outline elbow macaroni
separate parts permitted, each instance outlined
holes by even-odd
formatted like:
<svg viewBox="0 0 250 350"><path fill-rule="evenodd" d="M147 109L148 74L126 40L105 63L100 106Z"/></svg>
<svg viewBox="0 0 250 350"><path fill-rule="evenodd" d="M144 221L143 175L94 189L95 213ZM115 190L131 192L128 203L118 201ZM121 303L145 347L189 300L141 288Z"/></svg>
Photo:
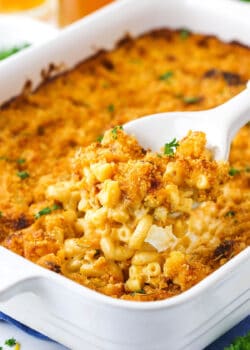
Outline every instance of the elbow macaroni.
<svg viewBox="0 0 250 350"><path fill-rule="evenodd" d="M191 213L196 202L203 198L205 189L209 199L216 195L217 188L215 185L225 176L227 169L226 164L220 164L208 159L208 154L205 148L196 151L202 158L187 157L183 159L181 153L171 157L164 157L160 158L155 154L149 152L145 153L135 140L118 129L114 138L111 131L106 132L101 145L96 146L90 146L92 156L96 153L97 163L91 162L88 153L88 148L84 151L79 152L74 161L74 169L78 177L78 182L60 183L48 190L48 195L54 199L61 201L65 209L70 205L76 212L75 226L82 237L65 240L64 246L64 255L66 259L65 268L70 276L77 276L85 281L90 280L98 285L104 273L108 280L124 280L123 288L127 293L141 291L145 288L151 289L166 286L169 275L169 264L173 261L177 261L181 254L177 251L174 259L172 255L176 249L186 249L191 236L188 230L187 219ZM190 138L204 138L203 133L190 133L185 142ZM97 248L97 253L85 247L94 242ZM204 169L202 155L206 160ZM127 151L119 153L119 149Z"/></svg>
<svg viewBox="0 0 250 350"><path fill-rule="evenodd" d="M147 215L141 219L140 220L135 229L133 234L132 235L129 240L129 247L133 249L140 249L147 236L149 230L150 230L153 220L152 216L148 215Z"/></svg>

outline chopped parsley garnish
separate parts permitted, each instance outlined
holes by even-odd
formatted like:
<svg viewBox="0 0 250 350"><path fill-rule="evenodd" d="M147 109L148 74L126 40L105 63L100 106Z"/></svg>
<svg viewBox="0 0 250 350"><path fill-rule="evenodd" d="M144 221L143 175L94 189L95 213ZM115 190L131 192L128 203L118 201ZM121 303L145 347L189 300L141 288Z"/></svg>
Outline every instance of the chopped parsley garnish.
<svg viewBox="0 0 250 350"><path fill-rule="evenodd" d="M26 161L26 159L22 158L18 159L17 158L16 162L21 165L25 163Z"/></svg>
<svg viewBox="0 0 250 350"><path fill-rule="evenodd" d="M241 0L239 1L246 2L250 2L250 0Z"/></svg>
<svg viewBox="0 0 250 350"><path fill-rule="evenodd" d="M58 204L53 204L51 208L52 212L53 211L57 210L62 209L62 206Z"/></svg>
<svg viewBox="0 0 250 350"><path fill-rule="evenodd" d="M63 208L60 205L56 204L55 204L51 207L46 207L42 209L37 213L34 215L35 219L39 219L41 217L45 215L51 214L53 210L54 211Z"/></svg>
<svg viewBox="0 0 250 350"><path fill-rule="evenodd" d="M250 332L248 332L246 336L238 337L234 340L232 344L225 348L223 349L226 350L249 350L250 348Z"/></svg>
<svg viewBox="0 0 250 350"><path fill-rule="evenodd" d="M110 113L113 113L115 110L115 106L112 104L110 104L107 108Z"/></svg>
<svg viewBox="0 0 250 350"><path fill-rule="evenodd" d="M146 292L142 289L135 292L138 294L146 294Z"/></svg>
<svg viewBox="0 0 250 350"><path fill-rule="evenodd" d="M183 97L183 102L187 104L193 104L197 103L201 101L201 97Z"/></svg>
<svg viewBox="0 0 250 350"><path fill-rule="evenodd" d="M146 292L142 289L140 290L138 290L131 293L129 293L133 296L137 294L146 294Z"/></svg>
<svg viewBox="0 0 250 350"><path fill-rule="evenodd" d="M144 289L140 289L134 292L131 292L130 295L142 294L146 294L145 290Z"/></svg>
<svg viewBox="0 0 250 350"><path fill-rule="evenodd" d="M229 211L225 214L225 217L234 217L236 213L234 212L236 211L231 210Z"/></svg>
<svg viewBox="0 0 250 350"><path fill-rule="evenodd" d="M230 176L234 176L240 174L240 170L239 170L235 168L230 168L228 173L229 173Z"/></svg>
<svg viewBox="0 0 250 350"><path fill-rule="evenodd" d="M171 142L165 144L164 149L164 154L170 156L174 155L174 154L176 150L176 149L179 145L179 144L175 137Z"/></svg>
<svg viewBox="0 0 250 350"><path fill-rule="evenodd" d="M115 139L117 139L117 134L118 130L123 130L123 126L116 126L112 129L111 133L112 132L114 140Z"/></svg>
<svg viewBox="0 0 250 350"><path fill-rule="evenodd" d="M13 338L9 338L11 339L7 339L5 342L5 346L6 345L10 347L14 347L12 346L16 345L16 340Z"/></svg>
<svg viewBox="0 0 250 350"><path fill-rule="evenodd" d="M0 212L0 218L4 217L3 216L3 214L1 210Z"/></svg>
<svg viewBox="0 0 250 350"><path fill-rule="evenodd" d="M182 40L186 40L190 35L190 32L188 30L184 29L183 29L181 30L180 31L180 37Z"/></svg>
<svg viewBox="0 0 250 350"><path fill-rule="evenodd" d="M9 57L30 46L30 44L26 43L25 44L18 46L16 46L12 48L0 51L0 60L3 60Z"/></svg>
<svg viewBox="0 0 250 350"><path fill-rule="evenodd" d="M101 135L99 136L98 136L96 141L101 143L103 139L103 137L105 136Z"/></svg>
<svg viewBox="0 0 250 350"><path fill-rule="evenodd" d="M36 214L35 213L35 218L37 219L44 215L50 214L52 212L51 208L47 207L45 208L44 208L41 210Z"/></svg>
<svg viewBox="0 0 250 350"><path fill-rule="evenodd" d="M250 166L247 166L245 169L246 172L250 172Z"/></svg>
<svg viewBox="0 0 250 350"><path fill-rule="evenodd" d="M168 71L163 74L159 76L159 80L166 81L167 81L173 76L173 72L172 71Z"/></svg>
<svg viewBox="0 0 250 350"><path fill-rule="evenodd" d="M18 173L17 171L17 176L18 176L23 180L29 177L30 176L28 172L26 171L19 171Z"/></svg>
<svg viewBox="0 0 250 350"><path fill-rule="evenodd" d="M11 159L5 156L0 156L0 160L3 160L9 162L15 162L20 165L24 164L26 161L26 159L22 158L15 159Z"/></svg>

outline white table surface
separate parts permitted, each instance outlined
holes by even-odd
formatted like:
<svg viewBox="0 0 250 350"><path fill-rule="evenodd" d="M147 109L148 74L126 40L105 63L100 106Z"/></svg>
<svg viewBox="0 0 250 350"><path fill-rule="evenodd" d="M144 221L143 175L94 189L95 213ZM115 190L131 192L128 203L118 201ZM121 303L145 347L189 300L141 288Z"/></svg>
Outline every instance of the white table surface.
<svg viewBox="0 0 250 350"><path fill-rule="evenodd" d="M20 45L26 43L34 45L42 43L47 41L53 38L58 34L59 30L52 26L48 24L26 17L10 15L0 15L0 50L7 49L12 47L16 45Z"/></svg>
<svg viewBox="0 0 250 350"><path fill-rule="evenodd" d="M9 347L5 347L4 348L4 343L6 339L15 338L17 342L21 344L21 349L19 350L69 350L64 347L58 344L52 342L40 340L36 339L36 338L26 334L22 331L13 326L1 321L0 322L0 345L1 347L2 345L4 350L10 349Z"/></svg>

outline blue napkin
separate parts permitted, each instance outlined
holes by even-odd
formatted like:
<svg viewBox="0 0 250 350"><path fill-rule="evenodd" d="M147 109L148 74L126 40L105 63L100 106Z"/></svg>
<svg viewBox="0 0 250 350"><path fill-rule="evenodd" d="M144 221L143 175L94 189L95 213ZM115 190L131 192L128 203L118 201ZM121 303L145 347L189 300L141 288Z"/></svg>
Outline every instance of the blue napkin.
<svg viewBox="0 0 250 350"><path fill-rule="evenodd" d="M50 340L49 338L41 334L34 330L33 330L26 326L22 324L10 317L1 312L0 313L0 320L5 321L17 327L22 330L26 333L35 337L42 340Z"/></svg>
<svg viewBox="0 0 250 350"><path fill-rule="evenodd" d="M236 337L246 335L250 330L250 317L249 315L246 319L241 322L236 326L226 333L213 343L204 349L205 350L222 350L226 347L230 345ZM40 339L46 340L50 340L45 336L33 330L11 318L0 312L0 320L2 320L14 325L21 329L25 332Z"/></svg>
<svg viewBox="0 0 250 350"><path fill-rule="evenodd" d="M204 349L205 350L222 350L226 347L230 345L235 339L236 338L240 336L245 336L250 330L250 316L246 318L233 328L226 333L213 343Z"/></svg>

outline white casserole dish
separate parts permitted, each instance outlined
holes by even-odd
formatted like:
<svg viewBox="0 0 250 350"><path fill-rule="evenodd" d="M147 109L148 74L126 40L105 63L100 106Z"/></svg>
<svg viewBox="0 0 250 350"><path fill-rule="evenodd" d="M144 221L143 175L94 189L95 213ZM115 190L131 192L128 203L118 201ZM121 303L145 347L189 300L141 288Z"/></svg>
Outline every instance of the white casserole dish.
<svg viewBox="0 0 250 350"><path fill-rule="evenodd" d="M178 296L162 301L142 303L117 300L97 293L79 285L59 275L41 268L5 249L0 246L0 310L74 350L136 350L140 349L149 350L200 350L248 315L250 310L250 248L245 250L222 267L190 290ZM215 35L224 40L237 40L250 46L250 5L230 0L212 0L208 1L194 0L147 0L141 1L121 0L69 27L56 38L43 45L28 49L2 63L0 70L1 85L0 90L0 104L20 93L26 81L31 80L35 88L41 81L40 71L52 62L59 65L63 64L69 68L102 48L110 49L127 32L137 36L143 32L163 27L181 28L186 27L194 31Z"/></svg>

